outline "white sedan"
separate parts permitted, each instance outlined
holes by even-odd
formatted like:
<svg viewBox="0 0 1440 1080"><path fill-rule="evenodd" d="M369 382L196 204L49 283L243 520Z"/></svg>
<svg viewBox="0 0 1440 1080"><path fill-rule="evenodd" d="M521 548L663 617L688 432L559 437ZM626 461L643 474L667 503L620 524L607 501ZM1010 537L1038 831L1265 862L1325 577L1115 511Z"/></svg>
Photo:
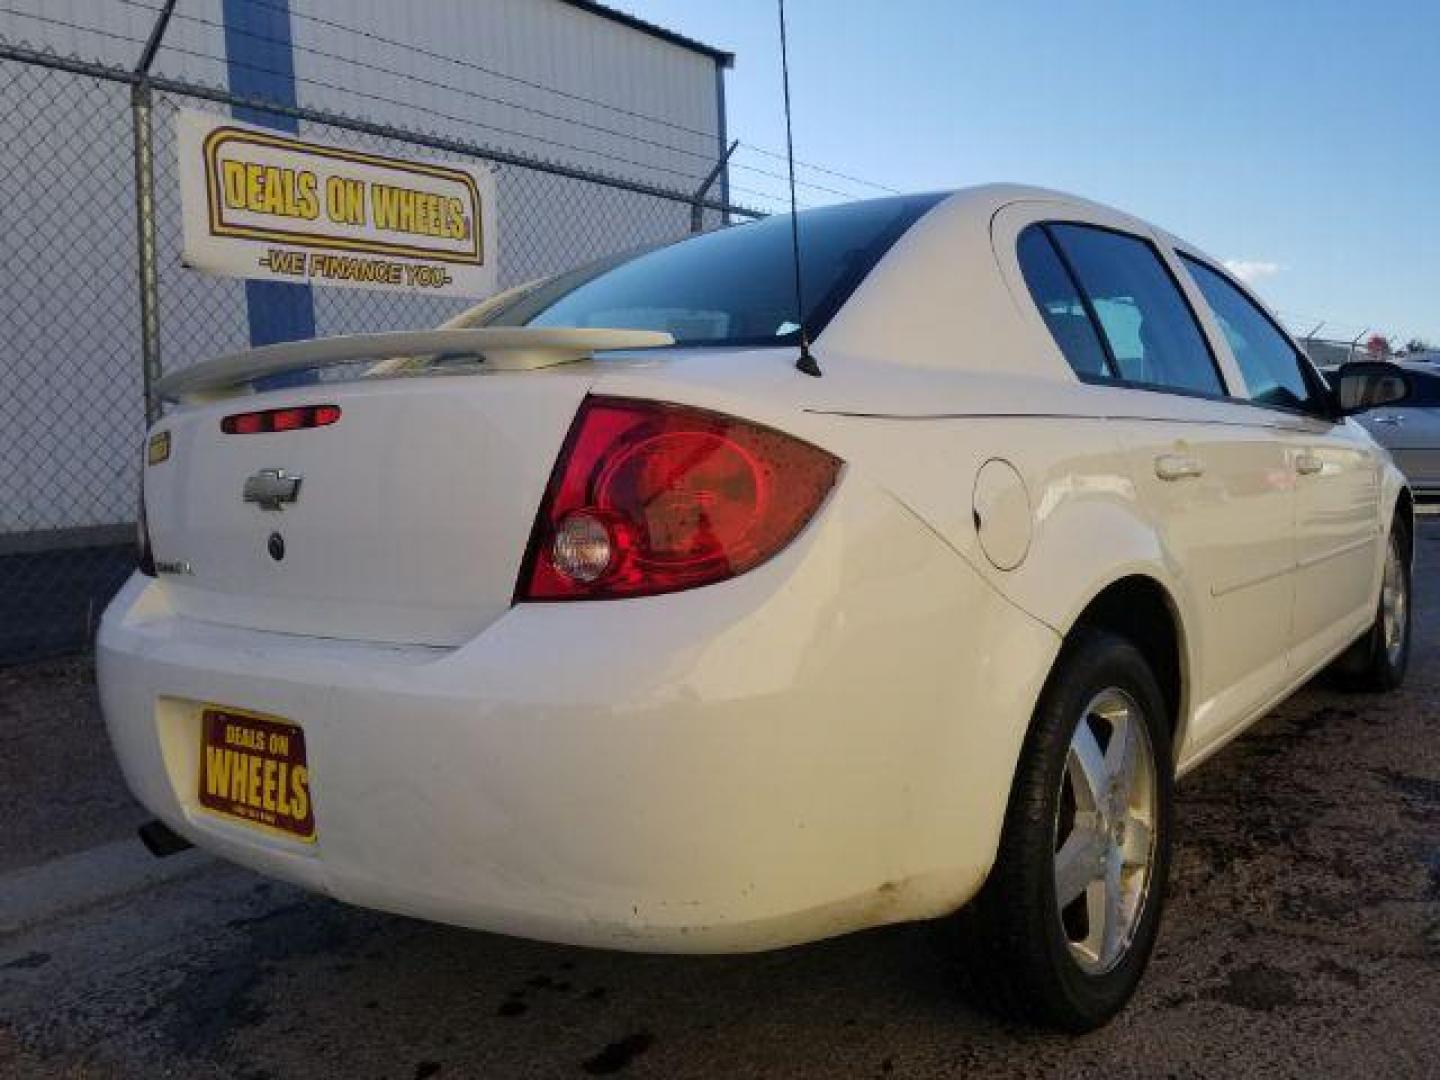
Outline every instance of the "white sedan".
<svg viewBox="0 0 1440 1080"><path fill-rule="evenodd" d="M175 372L160 387L177 404L148 435L141 567L106 611L97 645L103 711L128 784L166 830L238 863L360 905L516 935L618 949L697 952L762 950L890 922L954 916L972 985L991 1007L1071 1031L1103 1024L1132 994L1156 938L1172 846L1172 784L1332 661L1354 686L1386 691L1403 679L1409 650L1412 499L1392 461L1346 413L1405 392L1402 381L1356 368L1333 394L1264 307L1213 258L1132 217L1054 192L1006 186L850 204L801 214L803 302L797 306L787 218L771 218L619 258L505 294L439 330L278 345ZM275 374L344 363L352 376L266 389ZM820 377L796 370L802 324Z"/></svg>

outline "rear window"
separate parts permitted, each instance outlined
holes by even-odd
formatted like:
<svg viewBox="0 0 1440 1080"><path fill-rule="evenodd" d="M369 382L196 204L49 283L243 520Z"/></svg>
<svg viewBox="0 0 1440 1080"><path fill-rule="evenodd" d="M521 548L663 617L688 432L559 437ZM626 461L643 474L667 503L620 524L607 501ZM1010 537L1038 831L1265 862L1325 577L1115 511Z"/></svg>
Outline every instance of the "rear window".
<svg viewBox="0 0 1440 1080"><path fill-rule="evenodd" d="M790 217L781 215L696 236L676 243L606 260L558 277L500 312L488 325L642 329L669 332L682 345L781 344L798 340ZM943 196L925 195L881 199L804 211L799 216L805 327L810 338L815 337L895 241Z"/></svg>

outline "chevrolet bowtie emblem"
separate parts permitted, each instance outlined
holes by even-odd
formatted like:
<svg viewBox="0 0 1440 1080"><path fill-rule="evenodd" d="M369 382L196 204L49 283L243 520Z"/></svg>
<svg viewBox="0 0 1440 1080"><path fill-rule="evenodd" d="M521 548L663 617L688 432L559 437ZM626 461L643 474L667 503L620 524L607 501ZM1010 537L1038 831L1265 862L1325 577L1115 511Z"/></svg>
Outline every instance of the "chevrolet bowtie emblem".
<svg viewBox="0 0 1440 1080"><path fill-rule="evenodd" d="M283 504L296 502L303 477L297 474L288 474L284 469L267 467L246 478L243 488L243 501L257 504L262 510L279 511L283 509Z"/></svg>

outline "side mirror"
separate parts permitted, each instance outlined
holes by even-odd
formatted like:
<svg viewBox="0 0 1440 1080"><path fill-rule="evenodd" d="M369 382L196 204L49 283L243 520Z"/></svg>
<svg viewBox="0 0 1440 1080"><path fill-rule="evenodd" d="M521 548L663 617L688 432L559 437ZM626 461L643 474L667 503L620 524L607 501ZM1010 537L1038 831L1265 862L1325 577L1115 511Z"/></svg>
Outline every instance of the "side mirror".
<svg viewBox="0 0 1440 1080"><path fill-rule="evenodd" d="M1392 363L1380 361L1357 361L1342 365L1334 377L1333 382L1339 415L1348 416L1379 407L1401 403L1411 395L1411 381L1404 369Z"/></svg>

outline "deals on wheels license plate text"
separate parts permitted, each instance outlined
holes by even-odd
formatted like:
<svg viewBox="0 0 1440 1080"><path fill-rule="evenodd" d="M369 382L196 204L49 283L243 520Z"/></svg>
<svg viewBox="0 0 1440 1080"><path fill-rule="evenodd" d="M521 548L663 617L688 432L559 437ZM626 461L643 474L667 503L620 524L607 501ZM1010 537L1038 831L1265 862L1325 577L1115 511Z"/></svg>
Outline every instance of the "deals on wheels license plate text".
<svg viewBox="0 0 1440 1080"><path fill-rule="evenodd" d="M303 729L288 722L219 707L208 707L203 710L199 794L200 804L214 813L308 842L315 839L315 825L309 785L309 772Z"/></svg>

